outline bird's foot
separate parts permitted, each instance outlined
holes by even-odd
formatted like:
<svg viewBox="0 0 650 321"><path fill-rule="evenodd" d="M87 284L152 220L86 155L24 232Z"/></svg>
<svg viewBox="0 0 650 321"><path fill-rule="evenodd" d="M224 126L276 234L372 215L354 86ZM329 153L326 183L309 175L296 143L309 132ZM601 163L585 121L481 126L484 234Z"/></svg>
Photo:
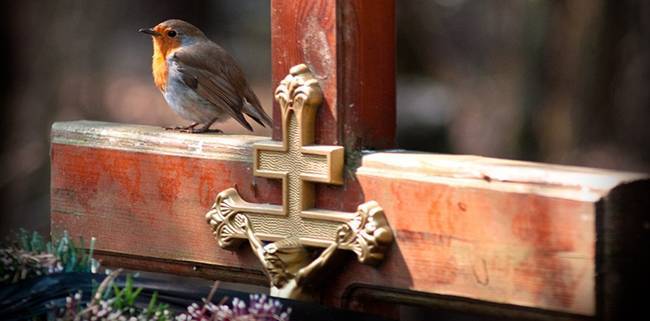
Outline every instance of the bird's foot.
<svg viewBox="0 0 650 321"><path fill-rule="evenodd" d="M194 133L223 133L223 131L219 129L213 129L201 127L202 128L194 128L186 130L181 130L181 132Z"/></svg>
<svg viewBox="0 0 650 321"><path fill-rule="evenodd" d="M208 123L207 123L200 127L196 128L196 126L193 126L184 130L180 130L183 132L192 133L210 133L208 132L217 133L223 133L221 130L217 129L210 129L210 126L215 122L213 121Z"/></svg>
<svg viewBox="0 0 650 321"><path fill-rule="evenodd" d="M213 121L205 125L204 123L204 125L197 128L197 126L201 123L194 123L188 126L182 127L183 126L175 127L167 127L164 129L168 130L172 130L181 132L186 133L223 133L223 131L219 129L210 129L210 126L215 122Z"/></svg>
<svg viewBox="0 0 650 321"><path fill-rule="evenodd" d="M168 127L165 127L165 130L178 130L182 132L189 132L196 127L196 126L200 124L195 122L187 126Z"/></svg>

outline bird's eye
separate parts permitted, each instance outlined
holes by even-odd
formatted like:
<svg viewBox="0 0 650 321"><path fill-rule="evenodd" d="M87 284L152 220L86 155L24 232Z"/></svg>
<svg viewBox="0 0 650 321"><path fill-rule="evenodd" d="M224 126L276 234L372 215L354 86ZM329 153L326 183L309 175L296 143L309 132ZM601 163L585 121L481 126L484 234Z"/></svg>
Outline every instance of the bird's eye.
<svg viewBox="0 0 650 321"><path fill-rule="evenodd" d="M174 37L178 34L175 32L177 31L171 30L167 32L167 35L170 37Z"/></svg>

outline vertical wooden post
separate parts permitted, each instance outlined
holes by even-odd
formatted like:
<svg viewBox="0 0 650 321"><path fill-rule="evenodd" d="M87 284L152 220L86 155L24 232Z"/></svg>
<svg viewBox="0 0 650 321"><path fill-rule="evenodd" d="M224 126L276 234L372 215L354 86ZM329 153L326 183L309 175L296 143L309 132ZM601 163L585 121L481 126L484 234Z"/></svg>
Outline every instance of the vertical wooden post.
<svg viewBox="0 0 650 321"><path fill-rule="evenodd" d="M385 149L394 147L396 125L395 100L395 0L299 0L293 1L271 0L273 82L274 88L286 76L291 66L301 63L306 63L319 80L324 93L324 103L319 109L316 122L316 144L345 145L346 157L345 185L340 187L316 186L316 207L336 210L353 211L364 199L360 186L351 173L359 164L362 149ZM273 109L274 124L273 135L274 140L281 140L280 108L276 102Z"/></svg>
<svg viewBox="0 0 650 321"><path fill-rule="evenodd" d="M316 143L323 144L344 145L348 154L363 148L382 149L394 147L396 122L395 109L395 0L308 0L293 1L271 0L273 81L274 87L284 78L291 66L305 62L318 78L324 91L325 101L318 113ZM272 138L280 140L280 122L276 121ZM274 118L279 120L279 107L276 103L274 107Z"/></svg>
<svg viewBox="0 0 650 321"><path fill-rule="evenodd" d="M384 149L394 147L396 127L395 98L395 0L303 0L293 1L271 0L273 83L275 88L285 76L292 65L306 63L319 80L324 94L324 101L318 112L316 123L316 144L344 145L346 152L346 168L355 168L359 163L362 149ZM365 199L358 181L346 171L344 187L317 186L317 207L339 210L351 211ZM276 141L281 139L280 106L275 102L273 112L274 122L273 137ZM326 295L328 304L339 305L334 295ZM388 307L384 312L396 316L395 307Z"/></svg>

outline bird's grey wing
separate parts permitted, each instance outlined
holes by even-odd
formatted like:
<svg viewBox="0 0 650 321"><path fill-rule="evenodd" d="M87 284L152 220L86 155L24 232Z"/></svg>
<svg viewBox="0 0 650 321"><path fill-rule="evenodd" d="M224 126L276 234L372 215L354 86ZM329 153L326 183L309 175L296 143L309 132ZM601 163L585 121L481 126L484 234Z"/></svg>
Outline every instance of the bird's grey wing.
<svg viewBox="0 0 650 321"><path fill-rule="evenodd" d="M200 96L218 107L221 107L229 115L250 131L254 130L242 115L243 99L237 89L236 84L232 82L226 74L222 72L213 72L214 68L203 61L196 55L184 50L179 50L173 54L172 59L177 65L177 69L181 75L184 83L195 91Z"/></svg>

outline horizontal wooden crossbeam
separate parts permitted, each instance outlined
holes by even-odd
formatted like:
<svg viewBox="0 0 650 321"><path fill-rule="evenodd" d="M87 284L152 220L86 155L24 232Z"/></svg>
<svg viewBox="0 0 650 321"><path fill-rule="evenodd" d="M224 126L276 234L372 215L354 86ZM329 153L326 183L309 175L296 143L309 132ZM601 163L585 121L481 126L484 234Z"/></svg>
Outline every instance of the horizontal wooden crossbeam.
<svg viewBox="0 0 650 321"><path fill-rule="evenodd" d="M360 201L375 200L382 206L395 235L395 243L380 267L365 266L350 259L339 277L328 283L328 304L349 306L357 290L366 297L374 290L383 297L392 291L418 302L429 295L456 297L578 315L590 316L616 309L617 291L624 291L637 267L625 263L643 250L633 248L635 240L647 241L648 183L646 175L468 156L393 151L364 154L357 168L348 167L347 174L357 178L344 187L326 187L317 190L317 208L352 211ZM194 275L260 283L259 264L249 251L230 252L219 248L204 217L219 191L232 187L248 202L281 204L280 183L252 176L252 144L269 138L253 136L195 135L169 132L154 127L81 121L54 124L52 129L51 218L53 234L59 235L66 229L73 235L97 236L97 249L105 255L105 264L117 263L147 270L161 270Z"/></svg>

